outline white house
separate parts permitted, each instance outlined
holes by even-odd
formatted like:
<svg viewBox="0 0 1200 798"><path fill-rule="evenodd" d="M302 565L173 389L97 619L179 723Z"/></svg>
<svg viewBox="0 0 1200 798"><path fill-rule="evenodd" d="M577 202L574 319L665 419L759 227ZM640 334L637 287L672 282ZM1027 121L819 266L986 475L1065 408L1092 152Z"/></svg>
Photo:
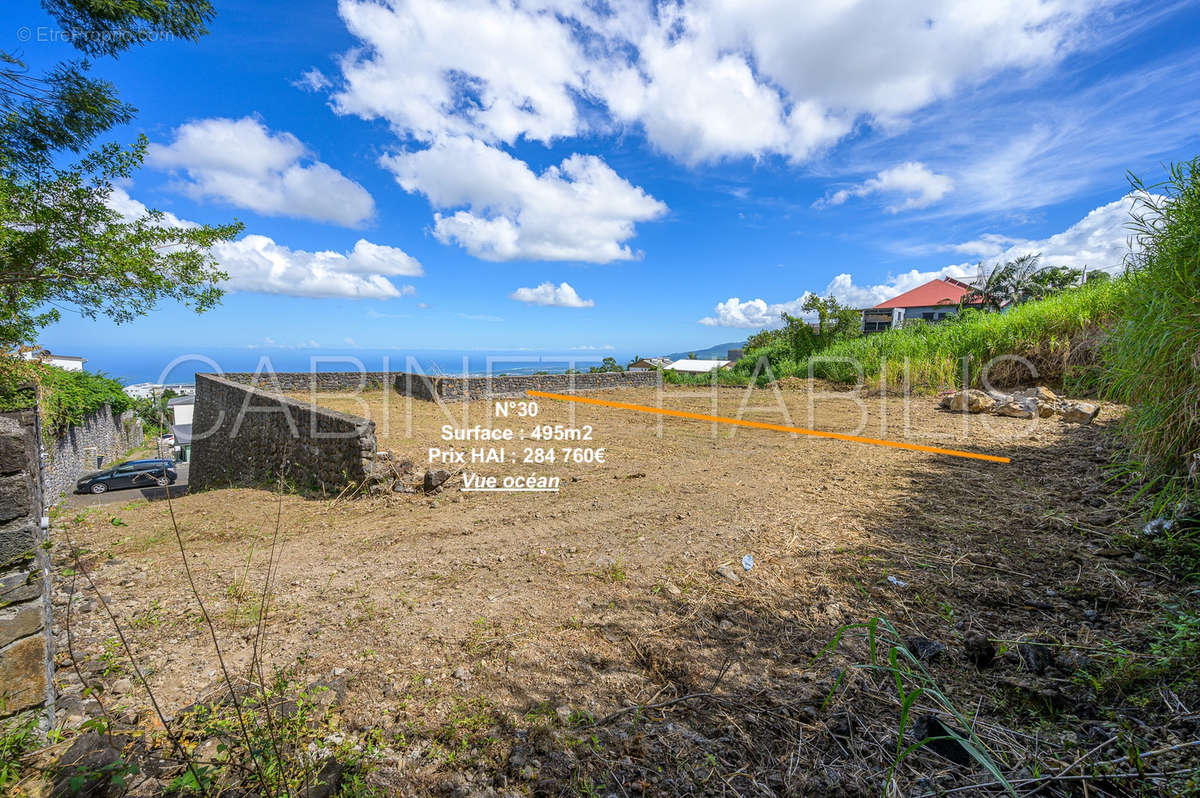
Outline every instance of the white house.
<svg viewBox="0 0 1200 798"><path fill-rule="evenodd" d="M82 371L86 358L74 356L57 355L45 350L25 350L20 354L25 360L38 360L49 365L57 367L67 371Z"/></svg>
<svg viewBox="0 0 1200 798"><path fill-rule="evenodd" d="M732 365L733 361L727 360L715 360L689 359L678 360L668 365L666 368L679 372L686 373L709 373L715 370L727 368Z"/></svg>

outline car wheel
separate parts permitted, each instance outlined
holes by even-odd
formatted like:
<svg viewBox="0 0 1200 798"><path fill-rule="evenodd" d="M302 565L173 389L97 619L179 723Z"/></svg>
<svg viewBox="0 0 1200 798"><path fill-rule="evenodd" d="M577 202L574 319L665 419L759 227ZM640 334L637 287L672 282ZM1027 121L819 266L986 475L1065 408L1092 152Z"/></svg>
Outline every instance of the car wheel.
<svg viewBox="0 0 1200 798"><path fill-rule="evenodd" d="M160 476L155 479L157 485L161 487L165 487L170 484L170 480L165 476Z"/></svg>
<svg viewBox="0 0 1200 798"><path fill-rule="evenodd" d="M107 485L103 483L95 483L90 486L90 491L94 494L100 494L104 493L107 489Z"/></svg>

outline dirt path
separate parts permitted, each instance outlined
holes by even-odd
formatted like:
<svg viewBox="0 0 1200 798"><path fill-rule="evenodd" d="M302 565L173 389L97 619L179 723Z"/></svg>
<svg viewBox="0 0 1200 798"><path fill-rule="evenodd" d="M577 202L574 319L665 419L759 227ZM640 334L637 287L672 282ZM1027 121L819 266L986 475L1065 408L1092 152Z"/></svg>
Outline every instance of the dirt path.
<svg viewBox="0 0 1200 798"><path fill-rule="evenodd" d="M347 501L308 499L245 488L178 497L172 504L195 577L232 666L247 665L278 512L278 566L265 646L270 663L314 677L334 672L348 677L347 725L380 729L390 740L425 740L417 764L389 763L380 777L402 792L465 778L439 750L461 743L488 786L570 782L607 767L618 783L645 783L648 793L698 793L699 762L734 786L759 773L768 792L879 790L879 770L845 765L849 761L886 763L895 746L894 719L863 717L862 685L829 705L833 668L866 658L861 640L824 659L814 659L842 625L880 615L953 651L929 667L983 718L1007 718L1013 701L1072 701L1071 662L1035 683L1008 659L987 686L960 658L964 640L972 631L1003 641L1046 639L1083 648L1099 645L1107 627L1135 622L1158 598L1156 569L1112 552L1098 533L1122 522L1123 509L1108 503L1099 475L1111 409L1093 426L960 416L935 410L931 400L824 398L810 406L808 393L785 391L786 421L771 392L759 391L746 418L1010 456L1004 465L702 423L543 402L538 422L591 425L604 464L538 467L564 479L557 494L462 493L457 479L435 496L398 494ZM89 569L134 636L158 699L173 710L198 699L219 674L186 582L165 502L59 518L55 557L65 558L67 536L88 550ZM546 753L520 735L496 748L500 726L579 712L601 717L633 702L652 704L698 693L724 695L709 714L645 737L643 748L605 757ZM446 420L435 406L405 400L322 396L321 404L376 419L381 448L422 464ZM111 630L88 591L81 589L73 617L75 651L90 675L110 687L126 677L112 655ZM722 390L717 403L668 390L666 406L705 413L736 415L743 393ZM618 391L603 397L653 405L654 392ZM657 771L650 765L667 751L687 765ZM487 423L487 407L464 406L470 423ZM146 702L134 689L114 701L134 708ZM477 470L502 476L527 468L492 465ZM740 577L736 584L715 573L724 564ZM632 733L604 743L628 748Z"/></svg>

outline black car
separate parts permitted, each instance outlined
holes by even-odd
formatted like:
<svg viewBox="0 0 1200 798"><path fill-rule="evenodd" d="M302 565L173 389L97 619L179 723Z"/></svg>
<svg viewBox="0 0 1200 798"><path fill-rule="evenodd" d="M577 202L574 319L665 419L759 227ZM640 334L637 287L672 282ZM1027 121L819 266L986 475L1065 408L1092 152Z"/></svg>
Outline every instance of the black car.
<svg viewBox="0 0 1200 798"><path fill-rule="evenodd" d="M145 459L126 462L106 470L86 475L78 480L76 491L80 493L88 492L99 494L111 489L132 488L143 488L155 486L165 487L175 483L177 476L174 459Z"/></svg>

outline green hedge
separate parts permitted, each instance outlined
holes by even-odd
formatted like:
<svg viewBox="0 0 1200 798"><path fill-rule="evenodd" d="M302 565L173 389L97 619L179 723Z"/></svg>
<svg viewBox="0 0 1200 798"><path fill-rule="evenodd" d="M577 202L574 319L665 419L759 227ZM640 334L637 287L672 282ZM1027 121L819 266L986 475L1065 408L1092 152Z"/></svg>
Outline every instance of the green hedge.
<svg viewBox="0 0 1200 798"><path fill-rule="evenodd" d="M41 417L43 430L48 433L58 433L70 425L81 423L84 417L109 404L116 415L133 407L133 399L125 393L120 383L101 374L83 371L70 371L38 362L24 360L11 356L0 356L0 411L30 408L34 402L34 394L23 386L36 383L41 389Z"/></svg>

